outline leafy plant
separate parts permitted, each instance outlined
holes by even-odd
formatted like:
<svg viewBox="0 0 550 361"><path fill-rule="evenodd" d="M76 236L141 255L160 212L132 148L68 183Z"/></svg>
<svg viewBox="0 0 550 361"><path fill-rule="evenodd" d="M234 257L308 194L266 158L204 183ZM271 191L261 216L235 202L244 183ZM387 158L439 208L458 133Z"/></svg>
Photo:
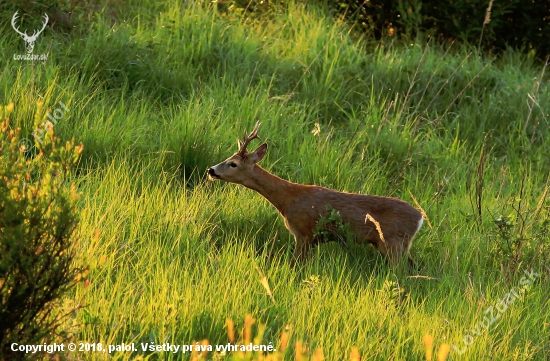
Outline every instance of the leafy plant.
<svg viewBox="0 0 550 361"><path fill-rule="evenodd" d="M547 197L548 191L548 186L544 191L535 209L528 209L526 202L519 197L511 200L508 205L513 209L508 215L501 215L495 218L493 222L496 228L498 241L496 250L497 256L501 263L501 267L513 274L519 265L524 264L531 264L544 261L546 256L550 251L550 197Z"/></svg>
<svg viewBox="0 0 550 361"><path fill-rule="evenodd" d="M29 142L22 142L19 138L19 130L11 130L7 118L0 126L0 335L0 359L7 360L21 358L10 349L13 342L20 344L38 344L55 338L57 329L62 319L53 314L52 310L62 295L73 286L83 274L83 269L73 267L74 248L73 235L77 222L75 207L77 198L75 186L67 187L68 179L82 152L82 145L76 147L72 141L62 146L51 129L34 157L28 146Z"/></svg>
<svg viewBox="0 0 550 361"><path fill-rule="evenodd" d="M354 234L349 225L349 224L343 222L341 215L338 211L327 205L326 208L327 215L322 217L317 222L313 234L317 243L322 243L334 241L340 243L347 244L348 241L354 239Z"/></svg>

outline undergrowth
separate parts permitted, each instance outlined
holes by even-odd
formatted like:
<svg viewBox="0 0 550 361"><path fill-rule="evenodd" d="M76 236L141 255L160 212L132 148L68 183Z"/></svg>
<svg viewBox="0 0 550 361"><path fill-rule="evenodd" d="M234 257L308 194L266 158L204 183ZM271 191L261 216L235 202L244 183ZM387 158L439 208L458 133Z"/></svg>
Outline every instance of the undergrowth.
<svg viewBox="0 0 550 361"><path fill-rule="evenodd" d="M107 344L148 342L182 344L207 338L211 344L226 343L225 322L249 314L266 326L262 340L276 344L283 330L310 350L322 349L325 359L346 359L355 346L363 359L419 360L425 352L421 339L426 333L451 346L452 360L545 360L550 353L548 314L548 242L550 151L549 87L547 68L512 50L492 59L463 44L372 42L350 36L350 27L313 4L290 3L267 16L252 19L220 13L216 7L200 2L135 0L91 7L84 26L67 32L45 30L35 45L35 53L48 52L48 61L29 63L12 60L22 50L22 41L8 25L0 30L0 105L15 104L10 120L30 141L37 124L61 102L69 109L54 127L59 138L85 144L75 180L79 191L78 263L90 265L88 283L79 285L64 303L87 305L72 315L71 331L84 341ZM258 120L263 123L261 138L268 142L270 151L262 162L268 171L294 182L320 185L343 191L399 197L424 210L427 219L411 247L412 257L425 265L420 274L396 275L371 247L326 243L312 251L303 266L291 267L293 239L274 208L253 191L230 184L212 184L205 181L205 170L234 152L234 139ZM465 334L486 315L485 311L517 285L525 271L541 274L521 301L510 305L495 324L478 332L463 354L455 353L453 345L462 350ZM115 352L112 359L186 359L182 354ZM103 353L79 355L87 359L103 359Z"/></svg>

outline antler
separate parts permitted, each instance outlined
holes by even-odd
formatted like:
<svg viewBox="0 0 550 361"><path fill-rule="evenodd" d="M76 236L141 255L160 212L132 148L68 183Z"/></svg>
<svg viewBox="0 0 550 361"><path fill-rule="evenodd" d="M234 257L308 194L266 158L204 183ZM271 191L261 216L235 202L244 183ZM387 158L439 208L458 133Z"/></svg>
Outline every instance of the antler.
<svg viewBox="0 0 550 361"><path fill-rule="evenodd" d="M17 12L13 15L11 23L14 30L19 34L24 37L28 37L29 36L25 33L27 32L23 33L22 32L18 30L15 24L15 22L18 18L18 11L15 11Z"/></svg>
<svg viewBox="0 0 550 361"><path fill-rule="evenodd" d="M252 132L247 136L245 131L243 135L243 139L242 143L238 138L239 151L236 153L242 157L244 157L247 153L247 149L246 149L249 143L254 139L261 139L257 134L258 131L261 124L258 120Z"/></svg>
<svg viewBox="0 0 550 361"><path fill-rule="evenodd" d="M27 35L27 34L26 30L24 33L19 30L16 26L15 21L19 18L18 14L18 10L17 12L13 15L11 23L14 30L19 34L27 41L31 41L36 40L36 39L40 33L41 34L47 25L49 18L47 14L44 14L44 23L42 27L39 31L35 30L32 36Z"/></svg>

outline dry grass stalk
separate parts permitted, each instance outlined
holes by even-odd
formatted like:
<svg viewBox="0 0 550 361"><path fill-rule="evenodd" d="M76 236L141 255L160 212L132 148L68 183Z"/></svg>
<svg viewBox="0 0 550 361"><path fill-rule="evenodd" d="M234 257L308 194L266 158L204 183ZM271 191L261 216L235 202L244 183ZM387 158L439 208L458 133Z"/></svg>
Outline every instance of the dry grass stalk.
<svg viewBox="0 0 550 361"><path fill-rule="evenodd" d="M426 359L427 361L431 361L433 356L433 345L434 341L433 337L429 334L427 334L423 336L423 342L426 348ZM446 361L448 355L450 350L450 345L445 343L441 345L440 346L437 353L437 361Z"/></svg>
<svg viewBox="0 0 550 361"><path fill-rule="evenodd" d="M267 278L263 273L259 267L255 262L254 265L256 269L259 274L260 278L260 283L266 291L268 295L271 299L274 304L276 303L275 299L272 292Z"/></svg>
<svg viewBox="0 0 550 361"><path fill-rule="evenodd" d="M303 357L304 351L301 342L297 341L295 344L295 357L296 361L301 361Z"/></svg>
<svg viewBox="0 0 550 361"><path fill-rule="evenodd" d="M442 344L439 348L437 356L438 360L439 361L444 361L446 360L450 350L450 345L445 343L446 344Z"/></svg>
<svg viewBox="0 0 550 361"><path fill-rule="evenodd" d="M382 241L385 242L384 236L380 225L370 214L366 214L365 221L366 224L367 220L370 221L375 224L375 226L377 230Z"/></svg>
<svg viewBox="0 0 550 361"><path fill-rule="evenodd" d="M234 322L230 319L228 318L226 321L227 330L229 342L234 343L235 339L234 326Z"/></svg>
<svg viewBox="0 0 550 361"><path fill-rule="evenodd" d="M425 211L421 206L410 190L409 189L409 193L415 204L419 210L421 212L422 216L427 223L431 230L433 227Z"/></svg>
<svg viewBox="0 0 550 361"><path fill-rule="evenodd" d="M423 342L426 348L426 359L427 361L431 361L432 360L433 352L433 338L431 335L427 334L423 336Z"/></svg>
<svg viewBox="0 0 550 361"><path fill-rule="evenodd" d="M484 21L483 22L480 37L478 47L478 52L481 47L481 45L484 29L486 25L490 23L491 19L491 11L493 3L493 0L490 0L490 1L487 8Z"/></svg>
<svg viewBox="0 0 550 361"><path fill-rule="evenodd" d="M489 4L486 11L486 15L484 20L483 25L484 26L490 23L491 19L490 17L491 15L491 11L493 3L493 0L490 0Z"/></svg>
<svg viewBox="0 0 550 361"><path fill-rule="evenodd" d="M281 334L279 350L280 352L284 352L288 346L289 338L289 333L285 331L284 330Z"/></svg>
<svg viewBox="0 0 550 361"><path fill-rule="evenodd" d="M359 351L357 347L353 347L351 353L350 357L350 361L360 361L361 359Z"/></svg>
<svg viewBox="0 0 550 361"><path fill-rule="evenodd" d="M255 319L249 314L245 314L244 329L243 336L244 340L244 344L247 344L251 342L252 338L252 326L255 322Z"/></svg>
<svg viewBox="0 0 550 361"><path fill-rule="evenodd" d="M313 357L312 361L323 361L325 359L323 354L322 349L318 348L318 350L317 348Z"/></svg>

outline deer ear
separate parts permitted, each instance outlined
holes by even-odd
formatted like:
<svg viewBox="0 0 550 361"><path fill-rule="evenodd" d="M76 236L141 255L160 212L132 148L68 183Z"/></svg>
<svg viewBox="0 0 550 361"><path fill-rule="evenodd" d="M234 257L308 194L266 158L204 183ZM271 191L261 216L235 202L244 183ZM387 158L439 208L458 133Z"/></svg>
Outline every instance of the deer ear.
<svg viewBox="0 0 550 361"><path fill-rule="evenodd" d="M264 157L267 152L267 145L268 144L264 143L261 145L249 155L250 159L255 163L257 163L261 161Z"/></svg>

